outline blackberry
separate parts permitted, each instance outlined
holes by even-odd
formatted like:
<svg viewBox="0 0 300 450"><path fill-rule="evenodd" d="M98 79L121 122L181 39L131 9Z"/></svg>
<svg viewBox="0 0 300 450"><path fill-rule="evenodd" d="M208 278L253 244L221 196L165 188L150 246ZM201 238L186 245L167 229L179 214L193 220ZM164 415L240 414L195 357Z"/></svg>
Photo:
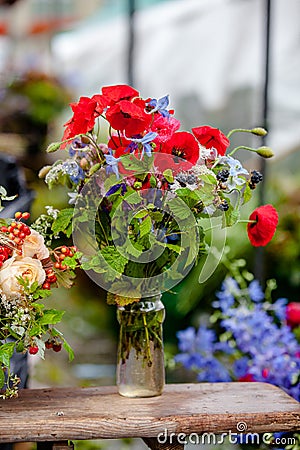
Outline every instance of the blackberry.
<svg viewBox="0 0 300 450"><path fill-rule="evenodd" d="M226 182L229 176L229 170L225 169L223 169L219 171L216 176L217 180L221 182Z"/></svg>
<svg viewBox="0 0 300 450"><path fill-rule="evenodd" d="M257 184L263 180L263 175L258 171L254 170L252 171L251 172L251 178L250 180L251 184Z"/></svg>
<svg viewBox="0 0 300 450"><path fill-rule="evenodd" d="M175 178L182 187L185 187L188 181L187 180L187 176L185 174L181 173L179 174L175 177Z"/></svg>
<svg viewBox="0 0 300 450"><path fill-rule="evenodd" d="M190 173L187 177L187 182L188 184L192 184L196 183L197 179L195 175L191 174Z"/></svg>
<svg viewBox="0 0 300 450"><path fill-rule="evenodd" d="M218 204L218 209L222 210L223 211L227 211L229 209L229 205L227 201L223 199L219 205Z"/></svg>

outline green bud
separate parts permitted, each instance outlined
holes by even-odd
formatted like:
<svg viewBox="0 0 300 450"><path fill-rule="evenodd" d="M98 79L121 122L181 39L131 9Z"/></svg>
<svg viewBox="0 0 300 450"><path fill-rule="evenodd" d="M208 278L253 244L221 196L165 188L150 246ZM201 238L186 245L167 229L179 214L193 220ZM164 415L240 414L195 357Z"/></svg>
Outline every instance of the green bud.
<svg viewBox="0 0 300 450"><path fill-rule="evenodd" d="M137 189L141 189L142 187L142 182L138 181L137 180L134 184L134 188Z"/></svg>
<svg viewBox="0 0 300 450"><path fill-rule="evenodd" d="M38 177L42 179L46 177L46 176L49 172L51 170L52 166L48 165L40 169L38 176Z"/></svg>
<svg viewBox="0 0 300 450"><path fill-rule="evenodd" d="M89 172L89 175L92 175L101 168L101 163L98 163L93 166L91 168Z"/></svg>
<svg viewBox="0 0 300 450"><path fill-rule="evenodd" d="M150 181L150 185L153 189L154 188L157 186L157 182L156 178L152 175L151 174Z"/></svg>
<svg viewBox="0 0 300 450"><path fill-rule="evenodd" d="M270 158L274 156L274 154L271 148L270 147L262 146L263 147L259 147L256 151L259 155L265 158Z"/></svg>
<svg viewBox="0 0 300 450"><path fill-rule="evenodd" d="M264 128L260 127L256 127L252 129L251 128L251 133L256 135L259 136L266 136L268 132Z"/></svg>
<svg viewBox="0 0 300 450"><path fill-rule="evenodd" d="M49 153L55 152L56 151L60 148L61 144L61 142L54 142L56 143L51 143L47 148L46 152Z"/></svg>
<svg viewBox="0 0 300 450"><path fill-rule="evenodd" d="M163 175L168 182L173 183L174 181L173 173L171 169L166 169L163 173Z"/></svg>

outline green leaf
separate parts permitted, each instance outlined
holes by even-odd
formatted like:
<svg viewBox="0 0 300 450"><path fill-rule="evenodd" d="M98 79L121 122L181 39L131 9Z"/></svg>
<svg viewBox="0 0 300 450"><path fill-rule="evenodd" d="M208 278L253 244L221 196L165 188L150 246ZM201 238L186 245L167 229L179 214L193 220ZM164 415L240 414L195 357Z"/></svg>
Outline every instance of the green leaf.
<svg viewBox="0 0 300 450"><path fill-rule="evenodd" d="M42 326L39 324L35 324L30 330L30 331L29 335L32 337L37 336L42 334L43 330L42 331Z"/></svg>
<svg viewBox="0 0 300 450"><path fill-rule="evenodd" d="M74 270L78 265L78 260L81 258L82 254L83 253L77 252L71 257L67 256L64 260L64 264L68 266L70 268Z"/></svg>
<svg viewBox="0 0 300 450"><path fill-rule="evenodd" d="M74 278L75 278L75 274L73 271L69 270L65 270L65 271L56 271L57 281L59 285L68 289L72 287ZM50 293L51 295L51 291L49 291Z"/></svg>
<svg viewBox="0 0 300 450"><path fill-rule="evenodd" d="M125 195L124 200L126 200L127 203L132 205L137 204L139 204L142 200L142 199L139 193L134 191L135 192L132 192L127 195Z"/></svg>
<svg viewBox="0 0 300 450"><path fill-rule="evenodd" d="M182 252L182 247L181 249L180 245L170 244L164 244L166 247L173 251L174 251L179 254Z"/></svg>
<svg viewBox="0 0 300 450"><path fill-rule="evenodd" d="M141 219L148 215L148 211L144 209L139 211L134 215L135 220L136 219Z"/></svg>
<svg viewBox="0 0 300 450"><path fill-rule="evenodd" d="M63 340L63 346L66 351L67 351L69 358L69 360L70 362L74 360L74 352L70 345L68 343L64 338Z"/></svg>
<svg viewBox="0 0 300 450"><path fill-rule="evenodd" d="M107 246L102 249L101 252L102 255L110 266L116 271L119 273L123 273L126 265L128 261L128 259L123 256L118 251L114 246Z"/></svg>
<svg viewBox="0 0 300 450"><path fill-rule="evenodd" d="M23 352L25 348L24 343L23 341L19 341L16 346L16 351L20 353L22 353Z"/></svg>
<svg viewBox="0 0 300 450"><path fill-rule="evenodd" d="M139 159L134 156L133 154L128 154L130 155L123 155L121 158L122 165L123 165L125 169L134 171L136 174L140 174L144 173L149 172L151 167L153 163L153 156L149 157L146 155L144 155L143 159Z"/></svg>
<svg viewBox="0 0 300 450"><path fill-rule="evenodd" d="M72 221L74 210L73 208L68 208L61 210L52 225L52 230L54 234L56 234L60 232L69 233L70 230L69 227L72 223Z"/></svg>
<svg viewBox="0 0 300 450"><path fill-rule="evenodd" d="M150 211L149 214L152 220L158 223L161 222L164 216L164 214L159 211Z"/></svg>
<svg viewBox="0 0 300 450"><path fill-rule="evenodd" d="M243 195L244 204L248 202L252 197L252 191L250 187L248 186L250 185L246 185Z"/></svg>
<svg viewBox="0 0 300 450"><path fill-rule="evenodd" d="M149 215L139 224L140 236L141 237L148 235L150 233L152 226L152 222L150 217Z"/></svg>
<svg viewBox="0 0 300 450"><path fill-rule="evenodd" d="M225 220L223 220L223 222L222 226L225 227L230 227L234 225L239 220L240 216L240 211L237 209L232 208L231 204L229 208L225 213Z"/></svg>
<svg viewBox="0 0 300 450"><path fill-rule="evenodd" d="M155 188L157 186L157 182L156 178L152 175L150 177L150 184L151 188Z"/></svg>
<svg viewBox="0 0 300 450"><path fill-rule="evenodd" d="M1 367L0 368L0 389L2 389L4 385L5 381L4 371L3 371Z"/></svg>
<svg viewBox="0 0 300 450"><path fill-rule="evenodd" d="M181 199L177 198L174 198L168 202L168 206L172 213L174 214L175 218L183 220L186 219L192 215L190 214L192 214L190 210Z"/></svg>
<svg viewBox="0 0 300 450"><path fill-rule="evenodd" d="M62 319L63 315L64 315L65 311L59 311L54 309L44 310L44 315L39 319L39 323L42 325L47 325L59 323Z"/></svg>
<svg viewBox="0 0 300 450"><path fill-rule="evenodd" d="M15 346L15 342L9 342L11 343L6 343L0 346L0 361L4 366L9 367L10 365L10 361L13 355Z"/></svg>

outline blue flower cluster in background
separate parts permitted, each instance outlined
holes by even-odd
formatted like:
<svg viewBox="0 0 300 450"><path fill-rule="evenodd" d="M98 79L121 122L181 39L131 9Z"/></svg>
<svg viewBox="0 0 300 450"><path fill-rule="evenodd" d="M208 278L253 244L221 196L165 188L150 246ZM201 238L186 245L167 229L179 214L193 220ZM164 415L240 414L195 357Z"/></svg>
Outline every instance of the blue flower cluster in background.
<svg viewBox="0 0 300 450"><path fill-rule="evenodd" d="M196 372L199 381L216 382L239 380L240 381L254 381L267 382L280 387L297 400L300 401L300 346L293 330L286 324L285 315L287 300L281 298L273 302L265 299L265 295L256 279L242 288L233 277L228 277L224 281L220 292L216 294L217 299L213 304L214 311L212 318L220 332L216 333L214 329L202 325L197 329L190 327L183 331L178 332L179 347L180 353L175 357L175 361L182 364L186 368Z"/></svg>

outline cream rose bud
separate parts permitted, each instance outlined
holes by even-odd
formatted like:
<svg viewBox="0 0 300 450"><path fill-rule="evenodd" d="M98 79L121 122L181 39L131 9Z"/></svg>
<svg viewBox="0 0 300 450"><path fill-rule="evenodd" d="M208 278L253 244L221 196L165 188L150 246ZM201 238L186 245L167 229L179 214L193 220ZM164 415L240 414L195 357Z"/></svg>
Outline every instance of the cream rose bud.
<svg viewBox="0 0 300 450"><path fill-rule="evenodd" d="M3 294L4 294L9 298L19 297L23 290L22 286L18 283L17 277L21 277L28 280L30 285L36 281L40 287L46 279L46 275L40 260L29 257L25 257L17 260L12 257L4 262L3 266L0 270L0 288Z"/></svg>
<svg viewBox="0 0 300 450"><path fill-rule="evenodd" d="M27 236L26 237L23 244L22 249L22 253L23 257L34 257L34 256L40 260L45 259L49 257L49 251L45 245L43 236L36 231L35 230L31 230L31 234Z"/></svg>

